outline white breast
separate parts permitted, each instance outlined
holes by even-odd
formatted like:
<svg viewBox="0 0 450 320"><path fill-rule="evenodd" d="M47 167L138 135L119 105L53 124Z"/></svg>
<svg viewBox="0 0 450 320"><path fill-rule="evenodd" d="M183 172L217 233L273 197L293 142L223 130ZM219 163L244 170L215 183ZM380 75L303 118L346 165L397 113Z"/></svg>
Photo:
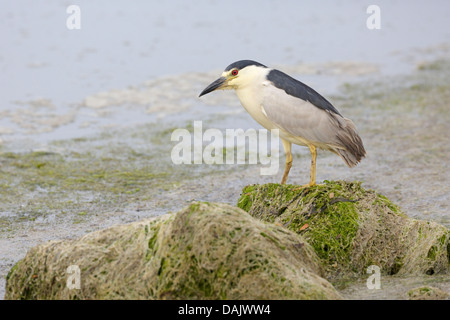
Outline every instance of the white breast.
<svg viewBox="0 0 450 320"><path fill-rule="evenodd" d="M264 90L264 88L257 88L250 86L238 89L235 90L238 97L242 105L246 110L257 122L268 130L275 129L276 127L267 117L263 108L263 97L260 90Z"/></svg>
<svg viewBox="0 0 450 320"><path fill-rule="evenodd" d="M267 81L263 81L258 85L261 87L251 86L247 86L243 88L236 89L235 91L242 105L251 116L261 125L265 128L269 130L278 129L280 137L290 142L300 145L305 145L305 146L309 143L300 137L294 135L278 125L269 119L266 112L263 107L264 97L262 93L266 90L268 85L271 85Z"/></svg>

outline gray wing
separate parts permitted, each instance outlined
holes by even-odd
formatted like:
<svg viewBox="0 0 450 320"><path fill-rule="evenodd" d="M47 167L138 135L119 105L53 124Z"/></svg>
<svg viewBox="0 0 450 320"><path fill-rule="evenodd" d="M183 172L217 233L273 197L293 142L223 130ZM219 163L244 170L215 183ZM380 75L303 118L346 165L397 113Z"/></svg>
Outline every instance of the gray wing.
<svg viewBox="0 0 450 320"><path fill-rule="evenodd" d="M333 115L331 111L325 110L317 107L312 103L285 93L284 91L271 85L266 85L262 106L268 118L282 129L293 135L308 141L323 144L333 144L339 146L339 142L336 138L336 131L339 127L339 118L345 119L338 115Z"/></svg>
<svg viewBox="0 0 450 320"><path fill-rule="evenodd" d="M350 166L354 165L366 154L361 140L352 121L337 114L330 110L319 108L310 102L295 97L272 85L268 84L265 88L265 92L262 107L267 117L283 131L287 132L292 138L297 137L300 145L306 141L320 148L327 149L339 154L346 162ZM350 154L342 154L346 152Z"/></svg>

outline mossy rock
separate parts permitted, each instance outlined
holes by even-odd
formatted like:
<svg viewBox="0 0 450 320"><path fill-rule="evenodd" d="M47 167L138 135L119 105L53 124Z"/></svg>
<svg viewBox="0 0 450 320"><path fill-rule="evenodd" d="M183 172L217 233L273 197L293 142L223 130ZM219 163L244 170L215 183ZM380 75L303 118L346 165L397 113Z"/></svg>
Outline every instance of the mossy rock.
<svg viewBox="0 0 450 320"><path fill-rule="evenodd" d="M407 293L409 301L410 300L449 300L450 298L450 294L438 288L427 286L423 286L411 290Z"/></svg>
<svg viewBox="0 0 450 320"><path fill-rule="evenodd" d="M328 279L333 281L366 274L367 266L378 265L384 274L425 274L448 273L450 260L449 229L436 223L409 218L395 205L384 196L373 191L362 188L360 182L326 181L323 185L306 188L293 185L268 184L264 185L251 185L244 188L237 205L255 217L264 221L277 223L301 235L314 249L321 260Z"/></svg>
<svg viewBox="0 0 450 320"><path fill-rule="evenodd" d="M7 276L6 299L340 299L341 297L329 282L321 277L323 273L319 260L313 249L298 235L282 227L265 223L253 218L243 210L224 204L205 203L195 202L180 212L125 225L121 225L88 234L78 240L51 241L33 248L27 253L26 257L15 265ZM80 289L70 289L65 285L69 277L67 269L71 264L80 267Z"/></svg>

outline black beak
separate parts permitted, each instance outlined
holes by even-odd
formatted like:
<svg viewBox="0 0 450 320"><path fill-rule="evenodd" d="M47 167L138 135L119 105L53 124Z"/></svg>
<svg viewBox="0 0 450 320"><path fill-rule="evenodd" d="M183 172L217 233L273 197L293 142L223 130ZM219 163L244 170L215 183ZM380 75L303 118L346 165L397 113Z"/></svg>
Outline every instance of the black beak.
<svg viewBox="0 0 450 320"><path fill-rule="evenodd" d="M226 79L225 77L221 77L213 82L209 85L200 93L199 97L200 97L213 91L222 88L226 81Z"/></svg>

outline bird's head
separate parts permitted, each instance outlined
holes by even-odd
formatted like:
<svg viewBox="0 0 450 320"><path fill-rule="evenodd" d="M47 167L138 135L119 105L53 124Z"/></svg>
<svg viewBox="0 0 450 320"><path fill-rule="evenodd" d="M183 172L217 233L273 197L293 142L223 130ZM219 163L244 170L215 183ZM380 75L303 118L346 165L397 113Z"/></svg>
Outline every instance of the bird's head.
<svg viewBox="0 0 450 320"><path fill-rule="evenodd" d="M223 90L230 89L237 89L243 87L248 84L252 83L264 73L267 67L255 61L249 60L241 60L231 64L225 69L220 78L219 78L206 87L200 94L199 97L211 92L219 89Z"/></svg>

